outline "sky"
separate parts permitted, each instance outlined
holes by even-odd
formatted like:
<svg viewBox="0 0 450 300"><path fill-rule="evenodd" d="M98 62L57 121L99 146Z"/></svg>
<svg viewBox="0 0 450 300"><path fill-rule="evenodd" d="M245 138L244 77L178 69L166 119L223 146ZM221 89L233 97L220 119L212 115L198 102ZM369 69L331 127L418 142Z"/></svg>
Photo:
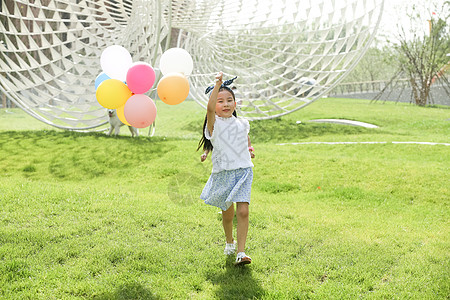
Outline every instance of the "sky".
<svg viewBox="0 0 450 300"><path fill-rule="evenodd" d="M435 9L433 8L433 4L441 8L445 0L384 0L384 10L378 33L379 36L384 33L394 39L397 32L398 24L399 24L406 29L410 29L414 25L426 32L428 32L429 28L428 20ZM422 7L423 13L420 20L415 24L411 26L409 17L406 14L407 9L411 9L412 5L418 5Z"/></svg>
<svg viewBox="0 0 450 300"><path fill-rule="evenodd" d="M294 10L298 9L300 3L305 9L298 12L301 18L310 19L320 15L326 18L332 9L338 9L344 7L351 7L350 3L356 6L356 15L361 8L363 14L364 8L372 9L376 3L380 3L381 0L284 0L284 4L288 9L281 9L283 8L273 4L278 2L275 0L229 0L229 5L231 10L240 9L243 13L230 19L230 26L237 25L240 19L244 23L248 21L248 12L254 10L256 16L260 16L262 21L267 17L277 19L282 13L288 21L291 16L288 12L290 7ZM405 28L407 32L411 32L412 27L417 27L421 32L429 32L429 25L428 20L434 10L433 4L441 8L445 0L384 0L384 9L380 25L377 36L381 42L387 36L390 40L394 40L397 35L399 27ZM407 15L406 11L410 11L413 5L420 7L421 15L421 19L411 25L410 19ZM354 18L354 15L350 13L349 18ZM322 3L322 9L318 9L320 3ZM266 1L269 5L261 5ZM238 7L236 5L237 1L241 3ZM219 6L217 6L218 10L217 14L220 14ZM340 23L341 20L332 20ZM336 17L341 17L338 13Z"/></svg>

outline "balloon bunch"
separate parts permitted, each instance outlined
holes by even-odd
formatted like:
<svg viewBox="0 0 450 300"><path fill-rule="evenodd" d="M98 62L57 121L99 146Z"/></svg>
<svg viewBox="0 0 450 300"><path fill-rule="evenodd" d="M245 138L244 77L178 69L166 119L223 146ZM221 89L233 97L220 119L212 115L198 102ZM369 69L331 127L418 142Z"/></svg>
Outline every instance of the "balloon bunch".
<svg viewBox="0 0 450 300"><path fill-rule="evenodd" d="M133 63L130 53L123 47L116 44L105 49L101 55L100 61L103 72L95 79L96 93L97 101L104 107L110 109L116 109L117 115L124 124L138 128L143 128L147 127L155 121L157 109L155 103L147 96L143 94L153 86L156 77L155 72L151 66L144 62L139 62Z"/></svg>
<svg viewBox="0 0 450 300"><path fill-rule="evenodd" d="M114 45L106 48L102 53L100 60L103 72L98 75L95 81L96 97L99 104L108 109L116 109L117 115L124 124L138 128L145 128L152 124L155 120L157 111L156 106L152 99L144 94L153 87L156 77L155 71L148 63L142 62L137 62L133 63L130 53L123 47L118 45ZM189 83L185 75L189 75L192 71L193 67L193 61L189 53L183 49L179 48L173 48L163 53L160 62L161 71L164 75L159 82L157 88L158 95L163 102L172 105L178 104L184 101L187 97L189 93Z"/></svg>

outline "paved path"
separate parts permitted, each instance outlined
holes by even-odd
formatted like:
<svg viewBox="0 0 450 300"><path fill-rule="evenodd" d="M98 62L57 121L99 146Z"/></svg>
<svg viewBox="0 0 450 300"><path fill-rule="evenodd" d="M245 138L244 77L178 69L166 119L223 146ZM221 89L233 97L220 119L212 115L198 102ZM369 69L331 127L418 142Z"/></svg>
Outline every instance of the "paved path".
<svg viewBox="0 0 450 300"><path fill-rule="evenodd" d="M368 128L379 128L379 127L373 124L357 121L341 119L316 119L314 120L309 120L309 122L326 123L331 123L345 125L358 126Z"/></svg>
<svg viewBox="0 0 450 300"><path fill-rule="evenodd" d="M444 143L424 142L417 142L411 141L403 142L399 141L385 142L379 142L373 141L375 142L366 141L368 142L306 142L290 143L286 143L276 144L281 146L288 145L298 145L319 144L333 145L348 144L390 144L388 143L397 144L410 144L431 145L439 145L450 146L450 143Z"/></svg>

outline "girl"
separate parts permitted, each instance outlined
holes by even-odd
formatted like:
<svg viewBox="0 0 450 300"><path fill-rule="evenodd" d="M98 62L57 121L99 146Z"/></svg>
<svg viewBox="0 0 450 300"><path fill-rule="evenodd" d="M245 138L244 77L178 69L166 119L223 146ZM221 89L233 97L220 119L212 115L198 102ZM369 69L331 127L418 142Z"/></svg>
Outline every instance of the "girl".
<svg viewBox="0 0 450 300"><path fill-rule="evenodd" d="M203 128L203 135L197 150L203 146L203 150L208 152L212 150L212 173L200 197L205 203L222 209L222 222L226 238L225 254L229 255L235 253L235 242L233 238L233 220L235 212L233 203L236 203L237 227L237 243L238 251L235 265L251 264L251 258L244 253L245 244L247 236L249 220L249 208L251 188L253 175L251 157L255 157L248 136L250 127L248 121L236 118L236 103L234 93L228 86L235 78L222 83L223 72L219 72L216 77L215 85L207 89L206 94L212 89L207 108L207 113Z"/></svg>

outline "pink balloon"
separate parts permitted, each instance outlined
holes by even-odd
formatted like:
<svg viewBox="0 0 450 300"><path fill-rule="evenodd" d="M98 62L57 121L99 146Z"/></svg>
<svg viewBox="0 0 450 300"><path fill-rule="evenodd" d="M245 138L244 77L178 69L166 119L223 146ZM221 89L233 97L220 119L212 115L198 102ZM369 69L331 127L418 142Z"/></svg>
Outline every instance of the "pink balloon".
<svg viewBox="0 0 450 300"><path fill-rule="evenodd" d="M136 94L142 94L148 91L153 85L155 81L155 72L153 68L149 64L141 62L137 62L129 68L127 73L126 80L127 85L132 92Z"/></svg>
<svg viewBox="0 0 450 300"><path fill-rule="evenodd" d="M148 96L141 94L135 94L128 99L125 105L124 110L124 114L125 118L131 126L138 128L143 128L147 127L153 123L156 117L157 110L154 102Z"/></svg>

